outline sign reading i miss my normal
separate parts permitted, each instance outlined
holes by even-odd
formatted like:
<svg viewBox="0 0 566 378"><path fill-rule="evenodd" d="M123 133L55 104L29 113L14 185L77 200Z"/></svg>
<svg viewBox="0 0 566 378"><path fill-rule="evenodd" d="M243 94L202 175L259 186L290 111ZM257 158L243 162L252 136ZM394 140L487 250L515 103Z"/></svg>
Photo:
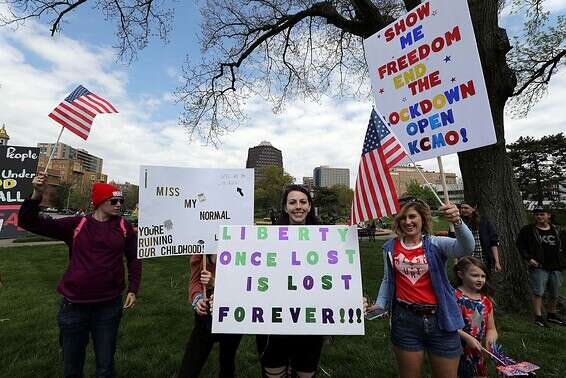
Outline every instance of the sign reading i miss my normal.
<svg viewBox="0 0 566 378"><path fill-rule="evenodd" d="M213 333L332 335L364 335L362 287L357 230L356 226L222 226L219 232L220 238L216 263L216 270L213 321Z"/></svg>
<svg viewBox="0 0 566 378"><path fill-rule="evenodd" d="M217 236L218 226L222 224L253 224L254 178L253 169L209 169L151 166L141 166L140 175L140 194L138 230L138 258L147 258L167 256L198 254L212 254L217 252Z"/></svg>

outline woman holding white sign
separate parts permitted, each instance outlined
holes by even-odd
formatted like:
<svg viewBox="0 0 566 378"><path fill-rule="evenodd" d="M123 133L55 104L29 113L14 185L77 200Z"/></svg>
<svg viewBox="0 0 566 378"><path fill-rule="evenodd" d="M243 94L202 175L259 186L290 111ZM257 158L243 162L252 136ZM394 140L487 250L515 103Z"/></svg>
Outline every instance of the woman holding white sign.
<svg viewBox="0 0 566 378"><path fill-rule="evenodd" d="M462 221L457 207L453 204L442 205L440 208L446 219L454 225L456 239L432 236L432 219L430 210L426 204L417 200L404 205L396 216L392 227L398 237L389 241L383 246L384 274L375 305L367 310L384 309L391 309L391 338L401 378L420 377L425 350L429 356L434 377L456 377L462 348L457 331L465 326L453 290L448 280L446 270L448 257L461 257L471 254L475 246L473 234Z"/></svg>
<svg viewBox="0 0 566 378"><path fill-rule="evenodd" d="M194 326L186 347L178 377L183 378L194 378L199 377L200 373L208 358L214 343L219 342L219 377L234 377L235 371L235 356L242 337L240 334L211 334L212 320L211 309L213 304L214 274L216 266L216 255L208 255L193 255L190 260L191 268L191 276L189 286L189 299L195 311ZM204 270L203 258L207 259L207 266ZM202 289L207 288L205 293Z"/></svg>
<svg viewBox="0 0 566 378"><path fill-rule="evenodd" d="M317 371L323 342L323 336L283 335L256 335L256 341L262 368L262 377L286 377L290 367L299 378L314 377ZM282 200L281 213L277 221L278 225L314 225L318 223L314 213L313 201L311 195L303 186L291 185L285 190Z"/></svg>

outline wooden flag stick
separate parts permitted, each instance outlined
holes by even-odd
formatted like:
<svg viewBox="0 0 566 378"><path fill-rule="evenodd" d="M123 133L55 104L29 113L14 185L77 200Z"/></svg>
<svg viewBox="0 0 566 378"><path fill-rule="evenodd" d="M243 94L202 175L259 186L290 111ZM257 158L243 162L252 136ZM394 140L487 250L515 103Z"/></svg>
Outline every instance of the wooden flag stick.
<svg viewBox="0 0 566 378"><path fill-rule="evenodd" d="M56 142L54 147L53 147L47 163L46 165L43 173L46 175L49 164L51 161L54 155L54 154L59 142L64 129L64 127L62 126Z"/></svg>
<svg viewBox="0 0 566 378"><path fill-rule="evenodd" d="M206 271L207 269L207 261L206 254L203 254L202 267L203 265L203 271ZM204 299L207 299L206 287L207 286L203 284L203 295Z"/></svg>

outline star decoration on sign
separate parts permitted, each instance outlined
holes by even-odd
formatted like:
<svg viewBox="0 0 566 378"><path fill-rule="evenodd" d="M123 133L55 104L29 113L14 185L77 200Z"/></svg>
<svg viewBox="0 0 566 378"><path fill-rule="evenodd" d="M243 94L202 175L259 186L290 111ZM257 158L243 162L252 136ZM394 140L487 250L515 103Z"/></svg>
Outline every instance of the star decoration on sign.
<svg viewBox="0 0 566 378"><path fill-rule="evenodd" d="M436 11L435 9L432 13L432 16L436 16L438 13L437 9Z"/></svg>
<svg viewBox="0 0 566 378"><path fill-rule="evenodd" d="M454 77L453 78L452 76L451 81L453 84L456 80L456 78Z"/></svg>
<svg viewBox="0 0 566 378"><path fill-rule="evenodd" d="M403 102L406 102L407 100L406 96L405 98L404 96L402 99Z"/></svg>
<svg viewBox="0 0 566 378"><path fill-rule="evenodd" d="M379 91L380 94L383 94L384 92L384 88L381 88Z"/></svg>
<svg viewBox="0 0 566 378"><path fill-rule="evenodd" d="M451 61L451 56L449 56L447 55L444 59L444 60L446 63L450 61Z"/></svg>
<svg viewBox="0 0 566 378"><path fill-rule="evenodd" d="M377 38L381 38L381 35L379 34L378 33Z"/></svg>

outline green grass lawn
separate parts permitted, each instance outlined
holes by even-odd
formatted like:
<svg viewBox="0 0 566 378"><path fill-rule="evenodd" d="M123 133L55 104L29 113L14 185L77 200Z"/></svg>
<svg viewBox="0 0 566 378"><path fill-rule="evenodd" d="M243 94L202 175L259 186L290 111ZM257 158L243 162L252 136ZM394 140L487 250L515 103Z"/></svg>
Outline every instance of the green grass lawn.
<svg viewBox="0 0 566 378"><path fill-rule="evenodd" d="M66 265L67 257L65 245L33 247L16 247L0 249L0 270L4 283L0 291L0 377L61 377L62 370L56 315L60 296L54 290ZM186 257L168 257L144 261L144 274L136 308L123 316L116 358L118 374L123 377L173 377L177 371L193 322L193 311L187 303L188 266ZM324 346L320 366L333 377L395 377L395 365L389 342L388 320L374 320L366 323L366 336L334 337L332 343ZM539 377L563 377L566 370L566 328L539 329L532 326L528 315L498 314L496 321L501 341L510 356L536 363L542 367ZM381 242L361 241L364 292L374 298L383 271L380 250ZM254 336L245 336L238 351L237 364L240 377L260 377ZM216 377L217 352L216 347L203 371L202 377ZM86 367L86 376L93 376L93 353L89 346ZM326 377L322 371L317 376Z"/></svg>

